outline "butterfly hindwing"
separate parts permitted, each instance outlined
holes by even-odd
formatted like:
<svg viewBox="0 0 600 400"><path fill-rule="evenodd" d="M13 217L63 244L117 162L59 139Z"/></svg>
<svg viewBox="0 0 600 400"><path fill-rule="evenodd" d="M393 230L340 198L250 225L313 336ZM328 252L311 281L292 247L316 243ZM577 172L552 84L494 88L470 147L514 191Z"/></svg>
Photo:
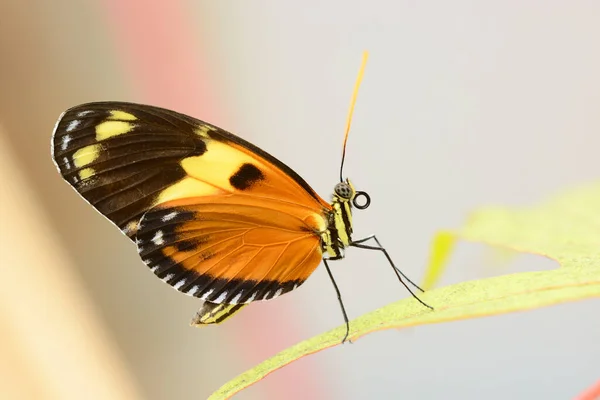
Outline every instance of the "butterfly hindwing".
<svg viewBox="0 0 600 400"><path fill-rule="evenodd" d="M163 108L120 102L105 102L80 105L65 112L58 121L53 138L53 158L61 174L86 200L136 242L142 259L157 276L182 292L199 297L211 304L240 304L273 298L300 285L318 265L322 256L319 234L327 228L326 216L331 206L317 195L303 179L287 166L257 147L232 134L205 122ZM213 307L205 313L207 320L224 319L240 308Z"/></svg>
<svg viewBox="0 0 600 400"><path fill-rule="evenodd" d="M190 325L200 327L213 324L220 324L240 311L247 304L218 304L206 301L205 301L192 320Z"/></svg>
<svg viewBox="0 0 600 400"><path fill-rule="evenodd" d="M319 237L314 234L315 226L311 226L310 212L303 208L285 209L279 202L262 200L259 204L248 196L230 195L201 198L193 198L161 204L144 215L140 223L136 241L141 258L157 276L182 292L218 304L239 304L271 299L294 289L304 282L319 264L322 257Z"/></svg>

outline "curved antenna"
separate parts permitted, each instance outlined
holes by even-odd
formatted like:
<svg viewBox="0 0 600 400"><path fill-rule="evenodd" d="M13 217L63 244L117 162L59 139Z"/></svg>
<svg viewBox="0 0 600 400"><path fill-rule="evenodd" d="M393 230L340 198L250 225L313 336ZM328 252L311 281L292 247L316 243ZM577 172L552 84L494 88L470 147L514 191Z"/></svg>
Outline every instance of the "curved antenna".
<svg viewBox="0 0 600 400"><path fill-rule="evenodd" d="M354 108L356 101L358 93L359 88L363 77L366 64L368 57L368 51L364 51L361 65L356 82L354 88L352 96L351 101L349 112L347 117L347 121L344 140L343 145L343 149L340 170L340 182L343 182L343 169L346 152L346 146L350 129Z"/></svg>

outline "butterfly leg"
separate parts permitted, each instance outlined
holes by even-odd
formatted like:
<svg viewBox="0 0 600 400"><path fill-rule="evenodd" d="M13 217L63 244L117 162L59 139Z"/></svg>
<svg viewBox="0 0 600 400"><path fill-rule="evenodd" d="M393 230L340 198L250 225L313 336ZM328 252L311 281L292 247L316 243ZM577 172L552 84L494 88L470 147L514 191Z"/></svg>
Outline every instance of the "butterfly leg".
<svg viewBox="0 0 600 400"><path fill-rule="evenodd" d="M403 278L416 288L423 292L425 291L417 285L396 267L392 260L387 251L381 244L374 234L365 238L353 241L348 245L350 246L363 249L373 250L377 250L383 253L394 270L399 280L402 284L411 294L415 298L423 305L433 310L433 307L430 306L422 301L410 288L404 281ZM362 244L369 240L374 240L378 246L373 246Z"/></svg>
<svg viewBox="0 0 600 400"><path fill-rule="evenodd" d="M422 292L425 291L417 285L409 278L399 269L395 265L391 259L391 258L385 249L378 240L375 235L370 235L368 237L351 242L350 246L367 249L375 250L379 250L383 252L391 266L393 267L397 274L399 274L407 281L416 288ZM377 247L373 246L365 246L367 245L359 246L356 245L361 244L369 240L373 240L377 243Z"/></svg>
<svg viewBox="0 0 600 400"><path fill-rule="evenodd" d="M342 340L342 344L348 339L349 333L349 320L343 303L339 289L336 283L332 273L326 260L323 259L326 269L335 289L338 299L343 315L346 326L346 332L344 337ZM343 257L333 257L327 260L339 260ZM349 339L348 342L352 343Z"/></svg>

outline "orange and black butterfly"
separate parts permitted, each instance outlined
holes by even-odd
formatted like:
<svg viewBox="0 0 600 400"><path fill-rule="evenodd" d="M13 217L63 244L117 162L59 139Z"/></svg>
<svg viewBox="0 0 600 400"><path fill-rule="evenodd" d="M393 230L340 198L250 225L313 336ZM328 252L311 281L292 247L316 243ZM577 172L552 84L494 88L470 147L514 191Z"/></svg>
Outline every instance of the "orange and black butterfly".
<svg viewBox="0 0 600 400"><path fill-rule="evenodd" d="M343 157L339 183L335 185L331 203L324 200L292 169L254 145L218 127L176 112L152 106L120 102L96 102L77 106L60 115L52 139L52 156L61 175L76 191L134 242L143 261L155 275L179 291L205 301L191 324L203 325L223 322L249 303L272 299L301 286L323 260L339 299L348 331L348 320L338 289L326 261L344 258L344 248L350 246L383 252L402 283L402 277L417 287L398 270L375 236L352 240L352 208L365 209L371 204L368 194L355 189L349 180L342 177ZM358 86L364 67L365 57L350 109L350 120ZM373 240L373 246L363 243Z"/></svg>

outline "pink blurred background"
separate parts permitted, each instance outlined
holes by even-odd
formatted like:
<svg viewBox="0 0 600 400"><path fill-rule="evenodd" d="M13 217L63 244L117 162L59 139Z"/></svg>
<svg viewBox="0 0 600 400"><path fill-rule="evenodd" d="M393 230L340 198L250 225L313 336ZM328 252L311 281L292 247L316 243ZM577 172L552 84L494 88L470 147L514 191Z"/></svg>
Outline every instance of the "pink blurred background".
<svg viewBox="0 0 600 400"><path fill-rule="evenodd" d="M347 174L374 199L371 208L355 216L357 237L376 232L405 272L417 280L422 277L431 236L438 229L460 225L468 211L485 203L531 204L563 188L599 178L600 134L600 54L598 50L600 3L544 1L488 3L465 1L428 3L408 1L252 2L56 1L10 1L0 3L0 172L2 176L0 262L0 398L147 399L205 398L229 379L294 343L343 323L328 275L320 268L302 288L273 302L255 305L220 327L200 330L187 326L199 303L170 289L146 270L132 245L61 180L50 159L49 142L55 120L65 108L88 101L117 100L141 102L175 109L235 132L285 161L327 199L336 181L346 112L363 49L372 53L356 108L346 164ZM511 315L373 334L353 344L334 348L289 365L236 397L244 399L362 399L366 398L569 399L598 379L600 354L598 300ZM380 255L349 250L348 259L333 266L351 318L406 296ZM461 244L443 284L505 273L555 267L551 261L523 255L504 267L492 266L482 246Z"/></svg>

